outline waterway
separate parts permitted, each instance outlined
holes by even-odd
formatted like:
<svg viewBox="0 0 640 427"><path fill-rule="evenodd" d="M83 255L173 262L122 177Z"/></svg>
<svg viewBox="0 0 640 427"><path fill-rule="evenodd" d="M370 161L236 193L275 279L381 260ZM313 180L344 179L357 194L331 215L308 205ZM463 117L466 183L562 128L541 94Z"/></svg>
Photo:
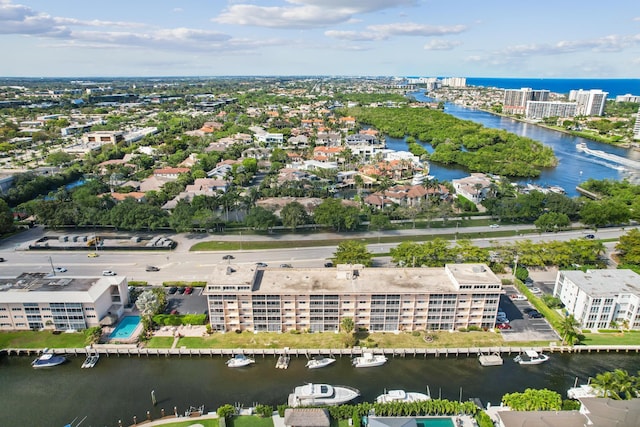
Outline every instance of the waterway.
<svg viewBox="0 0 640 427"><path fill-rule="evenodd" d="M590 178L600 180L604 179L619 180L627 179L635 183L640 183L640 171L630 169L620 170L618 164L591 156L577 150L576 144L584 142L589 148L602 151L635 160L640 160L640 151L616 147L551 130L532 124L522 122L492 114L481 110L467 108L451 103L445 103L445 112L461 119L476 122L488 128L503 129L512 133L539 141L552 148L558 160L558 166L543 170L540 176L534 179L516 180L522 184L530 183L543 186L561 186L569 196L577 196L576 186ZM430 169L430 174L439 180L448 181L468 176L469 172L463 168L439 165L431 162ZM407 151L407 145L405 139L390 138L386 137L388 148L400 151ZM433 101L421 92L417 92L412 94L418 101ZM432 147L427 144L423 144L428 151L433 151Z"/></svg>
<svg viewBox="0 0 640 427"><path fill-rule="evenodd" d="M602 353L598 354L553 354L546 364L535 366L519 366L506 355L504 366L482 367L475 357L394 357L383 367L354 369L348 357L343 357L330 367L314 370L305 369L306 357L293 358L287 370L275 369L276 357L258 357L255 364L247 368L230 369L225 366L225 359L220 357L102 356L95 368L80 369L84 357L71 357L67 364L53 368L36 370L30 367L31 357L0 356L0 426L63 426L74 418L88 417L82 426L117 426L120 419L124 425L132 424L134 414L141 422L149 410L153 418L159 417L162 409L171 414L175 406L180 414L191 406L205 405L207 411L213 411L222 404L237 402L247 407L259 402L275 406L285 403L288 395L295 386L308 382L350 385L359 389L364 400L372 401L386 389L403 389L424 392L428 386L432 396L454 400L478 397L484 403L498 404L503 394L533 388L548 388L564 395L578 377L581 383L600 372L621 368L634 375L640 365L640 355L633 353ZM154 390L158 406L152 406L151 394Z"/></svg>

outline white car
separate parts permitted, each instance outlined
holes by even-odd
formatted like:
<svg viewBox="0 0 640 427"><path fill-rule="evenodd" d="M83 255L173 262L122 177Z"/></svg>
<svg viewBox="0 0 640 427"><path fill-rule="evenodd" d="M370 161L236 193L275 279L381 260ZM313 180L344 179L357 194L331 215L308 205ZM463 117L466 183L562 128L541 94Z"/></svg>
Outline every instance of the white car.
<svg viewBox="0 0 640 427"><path fill-rule="evenodd" d="M498 224L490 224L489 227L492 228L498 228L501 226Z"/></svg>
<svg viewBox="0 0 640 427"><path fill-rule="evenodd" d="M505 317L497 317L496 320L496 324L505 323L507 324L510 323L509 319Z"/></svg>
<svg viewBox="0 0 640 427"><path fill-rule="evenodd" d="M67 269L64 267L56 267L55 266L54 271L58 273L62 273L67 272Z"/></svg>
<svg viewBox="0 0 640 427"><path fill-rule="evenodd" d="M511 294L510 297L512 301L526 301L527 299L524 295L518 294Z"/></svg>
<svg viewBox="0 0 640 427"><path fill-rule="evenodd" d="M540 288L536 287L532 287L528 289L534 294L538 294L542 293L542 290Z"/></svg>
<svg viewBox="0 0 640 427"><path fill-rule="evenodd" d="M105 276L114 276L117 274L113 271L109 270L106 270L102 272L102 275Z"/></svg>

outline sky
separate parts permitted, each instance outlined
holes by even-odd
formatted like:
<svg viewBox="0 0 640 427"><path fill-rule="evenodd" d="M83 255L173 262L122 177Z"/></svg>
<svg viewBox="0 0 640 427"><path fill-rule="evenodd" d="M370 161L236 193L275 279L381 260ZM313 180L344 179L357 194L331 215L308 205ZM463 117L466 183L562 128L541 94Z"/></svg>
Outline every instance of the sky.
<svg viewBox="0 0 640 427"><path fill-rule="evenodd" d="M517 0L150 0L0 0L0 76L20 77L306 75L385 76L531 77L538 78L640 78L640 0L539 0L532 2Z"/></svg>

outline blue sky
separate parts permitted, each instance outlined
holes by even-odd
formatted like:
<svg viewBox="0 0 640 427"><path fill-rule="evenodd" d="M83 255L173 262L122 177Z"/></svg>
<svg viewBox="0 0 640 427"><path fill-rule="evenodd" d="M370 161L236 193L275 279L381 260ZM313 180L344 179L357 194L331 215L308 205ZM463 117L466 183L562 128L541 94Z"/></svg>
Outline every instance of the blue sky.
<svg viewBox="0 0 640 427"><path fill-rule="evenodd" d="M594 1L563 0L527 2L516 0L184 0L112 0L99 2L88 0L0 0L0 76L91 76L350 75L587 78L640 78L640 2L635 0Z"/></svg>

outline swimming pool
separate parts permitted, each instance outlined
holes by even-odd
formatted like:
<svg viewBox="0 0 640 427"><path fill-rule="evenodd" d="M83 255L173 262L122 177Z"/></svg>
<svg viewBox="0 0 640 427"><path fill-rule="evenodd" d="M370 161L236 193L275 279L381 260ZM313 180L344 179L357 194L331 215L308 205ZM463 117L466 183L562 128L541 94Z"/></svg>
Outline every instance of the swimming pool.
<svg viewBox="0 0 640 427"><path fill-rule="evenodd" d="M454 427L454 423L451 417L435 417L433 418L417 418L416 423L418 427Z"/></svg>
<svg viewBox="0 0 640 427"><path fill-rule="evenodd" d="M140 323L140 316L125 316L120 322L114 331L110 334L109 339L130 339L134 333L136 329Z"/></svg>

